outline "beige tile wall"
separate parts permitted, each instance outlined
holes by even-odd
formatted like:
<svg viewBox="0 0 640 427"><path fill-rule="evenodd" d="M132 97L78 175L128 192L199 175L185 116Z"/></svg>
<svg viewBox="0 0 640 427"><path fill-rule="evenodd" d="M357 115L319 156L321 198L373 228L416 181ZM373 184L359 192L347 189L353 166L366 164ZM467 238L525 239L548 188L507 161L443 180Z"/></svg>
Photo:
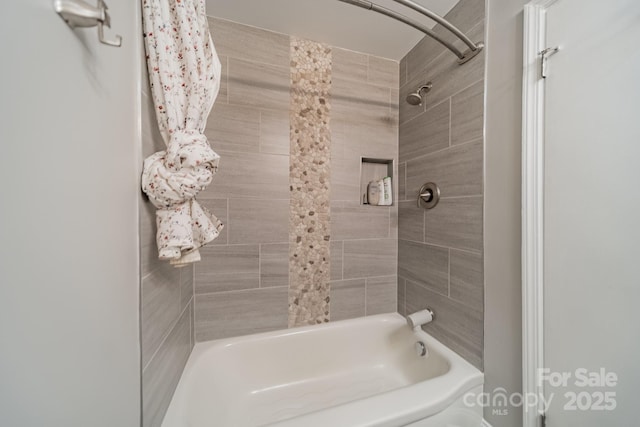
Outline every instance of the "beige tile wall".
<svg viewBox="0 0 640 427"><path fill-rule="evenodd" d="M394 194L398 195L397 177L398 153L398 119L397 90L399 83L399 66L397 62L339 48L333 48L332 170L331 202L332 228L331 265L331 319L336 320L396 311L397 267L397 240L398 202L390 207L361 205L360 182L360 165L362 157L388 159L394 162Z"/></svg>
<svg viewBox="0 0 640 427"><path fill-rule="evenodd" d="M400 135L399 144L400 194L405 201L399 203L398 312L405 314L430 306L436 313L436 321L424 328L482 370L483 364L483 345L484 281L482 260L483 240L483 182L484 52L463 66L457 64L456 57L432 39L424 38L400 62ZM463 0L445 17L476 41L482 41L484 36L484 1ZM417 192L423 184L430 181L438 183L441 191L441 201L434 209L426 211L416 206ZM422 106L410 106L403 98L428 81L434 83ZM435 31L451 39L438 25Z"/></svg>
<svg viewBox="0 0 640 427"><path fill-rule="evenodd" d="M208 120L206 133L215 151L221 155L219 170L210 186L198 198L225 222L225 234L202 251L203 259L196 265L195 284L195 320L196 340L201 341L241 335L287 327L289 248L289 88L290 83L289 58L289 36L214 18L209 18L211 33L223 66L227 64L222 83L229 97L219 97Z"/></svg>
<svg viewBox="0 0 640 427"><path fill-rule="evenodd" d="M160 425L195 341L193 335L193 321L194 271L192 267L177 269L166 263L158 260L155 239L155 208L141 192L139 204L140 209L141 249L141 326L143 426L148 427L156 427ZM146 67L143 67L142 116L142 149L144 157L164 149L164 143L157 129L154 108L149 91Z"/></svg>
<svg viewBox="0 0 640 427"><path fill-rule="evenodd" d="M288 271L289 167L290 37L217 18L209 18L212 35L223 66L223 79L221 93L210 117L206 132L215 150L222 155L219 171L210 187L198 198L226 224L225 232L210 246L202 251L203 261L196 265L195 328L198 341L241 335L287 327L289 275ZM398 160L398 87L399 71L397 62L332 47L331 132L331 242L330 247L331 297L331 320L396 311L397 232L398 206L386 207L360 206L360 158L369 157Z"/></svg>

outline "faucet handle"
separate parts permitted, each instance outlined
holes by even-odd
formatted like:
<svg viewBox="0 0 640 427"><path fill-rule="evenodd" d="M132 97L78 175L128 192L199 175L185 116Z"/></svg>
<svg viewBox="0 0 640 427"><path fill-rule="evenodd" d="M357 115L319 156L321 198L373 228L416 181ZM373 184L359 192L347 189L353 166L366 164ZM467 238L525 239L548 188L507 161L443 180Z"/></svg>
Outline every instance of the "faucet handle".
<svg viewBox="0 0 640 427"><path fill-rule="evenodd" d="M435 207L438 203L440 198L440 190L438 186L434 182L430 182L423 185L419 190L417 200L417 204L419 208L431 209Z"/></svg>

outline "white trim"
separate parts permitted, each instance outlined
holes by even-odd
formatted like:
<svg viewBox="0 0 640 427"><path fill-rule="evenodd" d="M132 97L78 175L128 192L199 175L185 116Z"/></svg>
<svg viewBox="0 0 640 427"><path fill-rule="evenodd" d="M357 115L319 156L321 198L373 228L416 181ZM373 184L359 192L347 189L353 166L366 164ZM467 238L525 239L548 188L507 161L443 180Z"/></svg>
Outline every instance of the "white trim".
<svg viewBox="0 0 640 427"><path fill-rule="evenodd" d="M544 80L540 76L540 52L545 48L546 20L546 10L557 0L534 0L524 7L523 61L523 113L522 136L522 277L523 339L523 394L531 393L540 396L544 391L543 387L537 383L537 373L544 365L544 335L543 287L544 261L543 257L544 171ZM536 427L541 409L541 405L537 408L529 408L525 406L523 413L523 427Z"/></svg>
<svg viewBox="0 0 640 427"><path fill-rule="evenodd" d="M481 427L492 427L490 423L484 419L482 421Z"/></svg>

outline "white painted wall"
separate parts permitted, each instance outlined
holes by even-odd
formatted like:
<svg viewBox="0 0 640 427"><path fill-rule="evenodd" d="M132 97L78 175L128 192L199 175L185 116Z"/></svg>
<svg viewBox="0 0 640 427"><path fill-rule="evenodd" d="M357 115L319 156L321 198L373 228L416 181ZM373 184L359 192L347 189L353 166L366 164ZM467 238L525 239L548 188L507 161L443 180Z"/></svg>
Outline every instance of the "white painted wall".
<svg viewBox="0 0 640 427"><path fill-rule="evenodd" d="M51 0L23 0L4 3L0 19L0 33L3 43L0 76L0 138L2 148L0 174L0 347L0 425L15 427L132 427L140 425L140 373L138 327L139 268L137 199L140 158L139 123L139 15L136 1L109 0L113 31L124 36L124 47L117 49L97 44L96 29L72 31L53 11Z"/></svg>
<svg viewBox="0 0 640 427"><path fill-rule="evenodd" d="M485 206L485 351L484 355L485 377L485 391L490 392L499 387L505 388L508 393L521 392L522 385L521 342L521 166L521 104L522 82L522 37L523 7L527 0L487 0L488 34L486 87ZM514 427L522 425L522 411L518 408L508 408L508 415L492 415L492 408L485 408L485 418L495 427Z"/></svg>

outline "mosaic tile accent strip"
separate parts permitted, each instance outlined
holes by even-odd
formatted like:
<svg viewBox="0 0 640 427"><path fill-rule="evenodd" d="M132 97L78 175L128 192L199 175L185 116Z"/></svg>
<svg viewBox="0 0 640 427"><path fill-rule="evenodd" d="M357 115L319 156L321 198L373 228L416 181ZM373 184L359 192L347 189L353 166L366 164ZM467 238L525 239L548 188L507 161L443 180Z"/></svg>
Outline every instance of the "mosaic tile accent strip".
<svg viewBox="0 0 640 427"><path fill-rule="evenodd" d="M290 250L289 327L329 322L330 292L329 284L330 276L329 252L330 240L330 211L329 202L331 133L330 128L330 103L332 52L329 46L306 40L292 37L290 48L291 83L290 97Z"/></svg>

